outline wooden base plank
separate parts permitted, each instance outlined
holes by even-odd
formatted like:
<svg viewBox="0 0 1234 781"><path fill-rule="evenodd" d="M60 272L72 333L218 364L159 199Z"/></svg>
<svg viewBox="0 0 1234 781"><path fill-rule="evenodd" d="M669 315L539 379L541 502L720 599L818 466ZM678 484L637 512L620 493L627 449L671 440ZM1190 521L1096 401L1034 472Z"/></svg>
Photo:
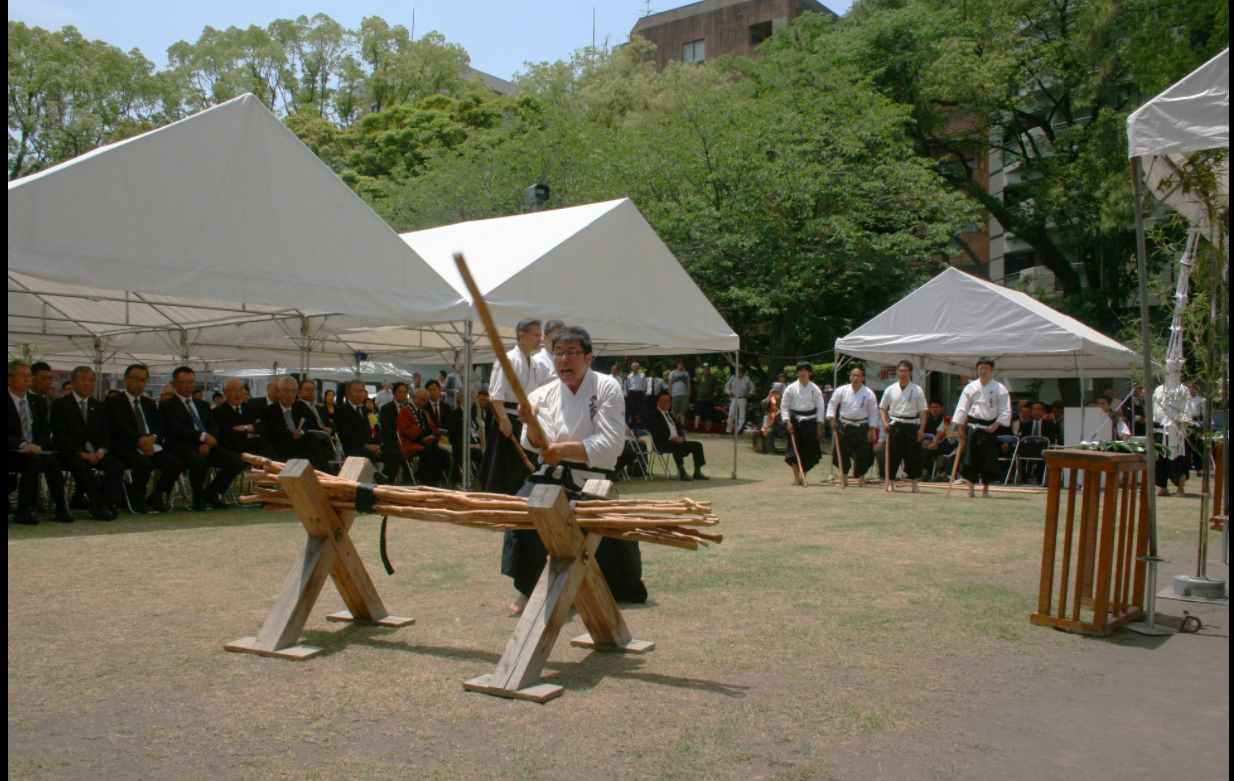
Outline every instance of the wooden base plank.
<svg viewBox="0 0 1234 781"><path fill-rule="evenodd" d="M323 649L316 647L304 645L296 645L274 650L257 647L257 637L251 636L240 638L224 645L224 649L232 652L247 653L296 661L309 659L321 653Z"/></svg>
<svg viewBox="0 0 1234 781"><path fill-rule="evenodd" d="M570 645L574 647L585 648L597 651L639 654L647 653L655 649L654 641L632 640L623 644L606 644L597 646L588 632L570 639Z"/></svg>
<svg viewBox="0 0 1234 781"><path fill-rule="evenodd" d="M343 610L334 613L328 614L325 619L331 622L351 622L369 625L377 625L389 627L401 627L414 624L415 618L388 615L380 619L374 620L356 619L349 610Z"/></svg>
<svg viewBox="0 0 1234 781"><path fill-rule="evenodd" d="M492 680L493 675L483 675L463 682L464 690L483 693L504 698L524 700L540 703L545 703L563 694L563 687L554 684L540 683L518 690L510 690L494 684Z"/></svg>

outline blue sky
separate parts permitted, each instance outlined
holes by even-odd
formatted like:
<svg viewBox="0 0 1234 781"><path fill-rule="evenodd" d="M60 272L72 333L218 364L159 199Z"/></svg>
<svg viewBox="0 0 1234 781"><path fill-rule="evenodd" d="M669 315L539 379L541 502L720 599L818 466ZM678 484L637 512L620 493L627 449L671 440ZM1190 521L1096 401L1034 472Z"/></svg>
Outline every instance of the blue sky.
<svg viewBox="0 0 1234 781"><path fill-rule="evenodd" d="M126 50L137 48L160 67L166 66L166 49L178 40L196 41L204 27L264 25L277 18L290 18L324 12L348 28L357 28L362 18L375 15L410 28L414 6L416 36L435 30L470 53L473 67L508 79L527 62L560 60L591 41L592 13L595 9L597 43L623 43L645 4L640 0L425 0L332 2L328 0L269 1L215 0L211 2L170 2L154 0L11 0L7 18L51 29L73 24L86 38L102 40ZM661 11L686 4L686 0L652 0L652 11ZM853 0L822 0L826 7L843 14Z"/></svg>

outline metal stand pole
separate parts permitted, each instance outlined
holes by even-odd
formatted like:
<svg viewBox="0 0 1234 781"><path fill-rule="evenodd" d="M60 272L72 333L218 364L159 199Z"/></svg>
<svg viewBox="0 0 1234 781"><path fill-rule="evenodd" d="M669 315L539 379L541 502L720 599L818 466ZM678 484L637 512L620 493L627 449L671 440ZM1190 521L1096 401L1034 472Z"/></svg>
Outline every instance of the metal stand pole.
<svg viewBox="0 0 1234 781"><path fill-rule="evenodd" d="M740 432L736 424L736 412L737 400L735 396L730 402L730 418L733 423L733 464L731 478L736 480L738 475L737 466ZM734 363L735 371L734 378L736 378L740 371L740 350L734 352ZM736 379L734 379L734 386L737 385Z"/></svg>
<svg viewBox="0 0 1234 781"><path fill-rule="evenodd" d="M1148 553L1143 559L1147 564L1147 592L1145 598L1146 621L1126 625L1128 629L1140 634L1158 636L1173 634L1173 630L1156 624L1156 587L1159 562L1155 483L1155 467L1156 453L1154 435L1152 394L1155 389L1153 370L1147 277L1148 273L1143 208L1143 192L1141 162L1139 157L1132 159L1133 195L1135 222L1139 301L1141 324L1140 330L1144 383L1147 392L1145 412L1146 506L1148 533Z"/></svg>
<svg viewBox="0 0 1234 781"><path fill-rule="evenodd" d="M471 388L472 376L472 322L469 316L464 325L464 354L463 361L464 365L463 388L463 429L460 438L462 452L458 457L462 458L462 482L463 490L470 490L471 470L470 456L471 448L471 407L472 393Z"/></svg>

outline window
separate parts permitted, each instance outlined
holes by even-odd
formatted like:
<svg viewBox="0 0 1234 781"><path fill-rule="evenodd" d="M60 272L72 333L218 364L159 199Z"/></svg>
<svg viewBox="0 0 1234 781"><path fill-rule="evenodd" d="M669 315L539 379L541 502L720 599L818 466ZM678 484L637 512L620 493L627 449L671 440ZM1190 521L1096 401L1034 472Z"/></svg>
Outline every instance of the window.
<svg viewBox="0 0 1234 781"><path fill-rule="evenodd" d="M771 21L757 23L749 26L749 38L751 47L754 47L772 36L773 26Z"/></svg>
<svg viewBox="0 0 1234 781"><path fill-rule="evenodd" d="M701 62L705 60L705 42L703 38L698 40L690 41L683 44L682 53L682 61L686 63Z"/></svg>

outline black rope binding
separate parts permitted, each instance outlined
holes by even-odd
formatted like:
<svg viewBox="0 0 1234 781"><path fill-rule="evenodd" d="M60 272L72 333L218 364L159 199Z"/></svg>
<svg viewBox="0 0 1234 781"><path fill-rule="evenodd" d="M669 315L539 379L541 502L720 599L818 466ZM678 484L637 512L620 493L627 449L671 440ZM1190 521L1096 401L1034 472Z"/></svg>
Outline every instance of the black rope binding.
<svg viewBox="0 0 1234 781"><path fill-rule="evenodd" d="M375 485L368 483L357 483L356 488L355 507L358 513L370 513L376 504ZM383 515L380 529L379 548L383 565L388 575L394 574L395 570L388 557L387 550L387 526L388 516Z"/></svg>

